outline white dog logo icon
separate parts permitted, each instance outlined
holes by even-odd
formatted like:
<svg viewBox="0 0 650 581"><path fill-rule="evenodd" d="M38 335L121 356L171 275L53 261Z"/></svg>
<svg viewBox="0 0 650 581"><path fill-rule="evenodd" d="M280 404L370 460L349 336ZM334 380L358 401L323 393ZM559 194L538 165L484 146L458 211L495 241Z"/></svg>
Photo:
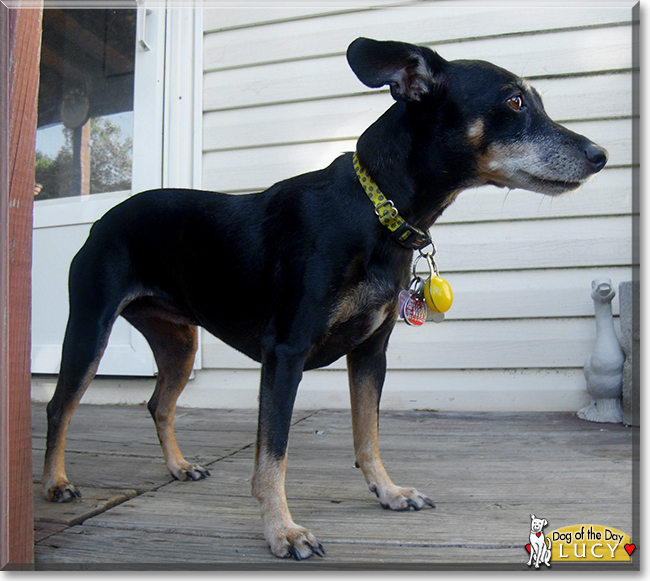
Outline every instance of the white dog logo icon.
<svg viewBox="0 0 650 581"><path fill-rule="evenodd" d="M534 559L534 565L537 570L541 561L550 568L551 550L551 541L544 536L543 529L548 523L545 519L539 519L533 514L531 517L531 531L529 536L530 546L529 544L530 556L527 566L530 567Z"/></svg>

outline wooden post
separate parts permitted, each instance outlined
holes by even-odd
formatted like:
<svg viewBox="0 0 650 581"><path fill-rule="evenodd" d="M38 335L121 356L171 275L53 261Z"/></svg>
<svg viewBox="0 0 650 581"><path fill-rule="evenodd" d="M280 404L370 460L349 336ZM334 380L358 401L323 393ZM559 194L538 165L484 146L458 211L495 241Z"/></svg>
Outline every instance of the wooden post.
<svg viewBox="0 0 650 581"><path fill-rule="evenodd" d="M0 76L9 80L8 87L2 87L1 107L3 119L0 125L2 150L0 171L0 368L0 567L18 568L33 562L33 517L30 392L30 355L32 224L34 185L35 136L37 119L37 102L42 22L42 6L35 9L33 0L26 9L23 0L8 7L0 2L0 20L2 43L7 45L0 48Z"/></svg>

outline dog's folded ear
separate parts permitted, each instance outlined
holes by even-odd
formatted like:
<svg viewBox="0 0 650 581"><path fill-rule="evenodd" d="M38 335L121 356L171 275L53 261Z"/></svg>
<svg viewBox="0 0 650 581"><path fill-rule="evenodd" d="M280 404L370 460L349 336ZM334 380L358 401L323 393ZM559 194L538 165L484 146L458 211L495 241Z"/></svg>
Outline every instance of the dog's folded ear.
<svg viewBox="0 0 650 581"><path fill-rule="evenodd" d="M349 45L347 52L347 59L350 66L361 82L370 87L376 88L389 84L393 99L408 101L421 101L426 97L439 97L445 92L447 77L444 71L446 61L431 49L397 41L380 41L364 38L358 38Z"/></svg>

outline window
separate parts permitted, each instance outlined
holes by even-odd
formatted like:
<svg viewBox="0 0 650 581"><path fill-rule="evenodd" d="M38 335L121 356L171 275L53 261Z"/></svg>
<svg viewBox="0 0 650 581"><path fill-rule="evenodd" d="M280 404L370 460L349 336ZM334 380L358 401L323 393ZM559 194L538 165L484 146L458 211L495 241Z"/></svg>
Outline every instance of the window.
<svg viewBox="0 0 650 581"><path fill-rule="evenodd" d="M164 1L147 6L147 0L137 0L131 9L44 9L42 59L37 140L38 164L35 179L32 315L32 372L52 374L59 371L61 348L68 312L67 278L71 260L87 238L91 225L113 206L140 191L162 187L198 187L200 183L201 120L202 12L201 7L164 7ZM153 375L157 367L144 337L120 317L115 324L98 373L105 375Z"/></svg>
<svg viewBox="0 0 650 581"><path fill-rule="evenodd" d="M36 200L130 190L132 169L135 54L137 10L90 9L52 9L44 11L36 151Z"/></svg>

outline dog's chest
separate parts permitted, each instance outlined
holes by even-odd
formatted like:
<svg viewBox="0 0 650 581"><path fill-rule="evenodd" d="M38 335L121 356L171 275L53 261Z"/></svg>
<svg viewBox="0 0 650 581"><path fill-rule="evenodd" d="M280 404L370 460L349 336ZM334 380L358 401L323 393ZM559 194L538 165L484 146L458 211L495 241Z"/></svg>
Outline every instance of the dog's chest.
<svg viewBox="0 0 650 581"><path fill-rule="evenodd" d="M389 315L394 304L393 290L384 283L366 280L349 289L339 293L335 301L329 317L327 334L331 336L343 335L357 343L362 341L371 335L382 325Z"/></svg>
<svg viewBox="0 0 650 581"><path fill-rule="evenodd" d="M390 320L395 320L395 302L389 289L366 281L340 293L335 300L329 316L327 328L320 341L315 344L311 351L304 369L326 366L340 358L362 343L378 330L381 325Z"/></svg>
<svg viewBox="0 0 650 581"><path fill-rule="evenodd" d="M397 291L391 281L386 281L365 279L336 293L330 308L326 326L320 337L311 348L305 364L305 370L327 366L348 353L371 337L381 326L395 321L397 314Z"/></svg>

